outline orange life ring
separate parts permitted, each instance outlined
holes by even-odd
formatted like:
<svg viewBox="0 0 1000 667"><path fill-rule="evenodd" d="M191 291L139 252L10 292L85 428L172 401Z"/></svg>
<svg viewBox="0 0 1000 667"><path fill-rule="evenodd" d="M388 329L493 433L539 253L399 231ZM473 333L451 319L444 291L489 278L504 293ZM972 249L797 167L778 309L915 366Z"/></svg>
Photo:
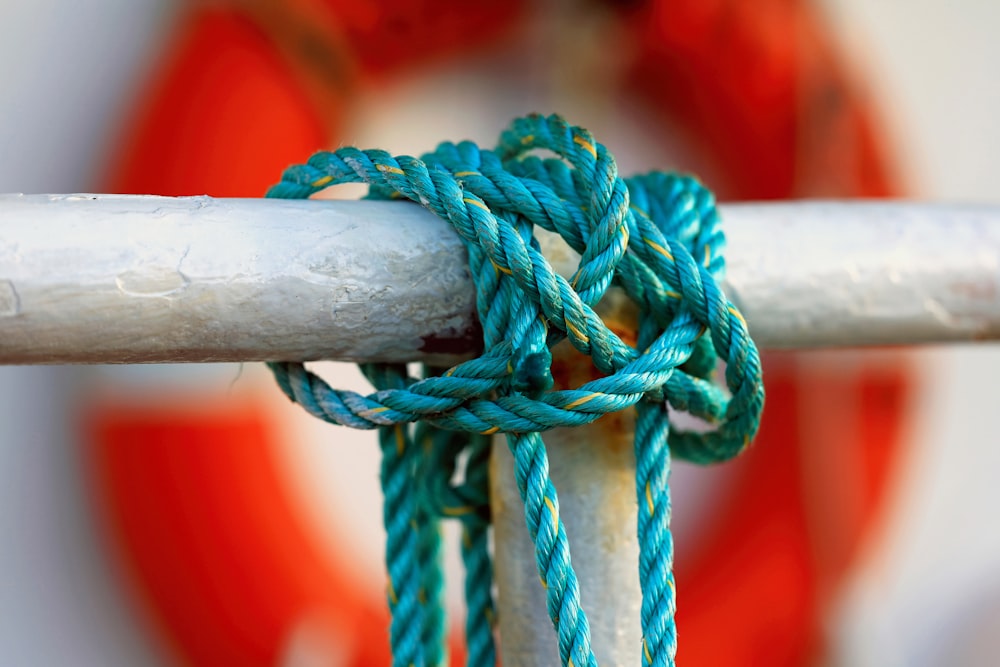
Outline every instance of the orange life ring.
<svg viewBox="0 0 1000 667"><path fill-rule="evenodd" d="M389 664L384 602L357 587L348 557L333 563L322 553L274 472L274 452L283 442L257 404L141 406L94 400L87 420L89 454L102 510L146 611L184 663L195 665L273 665L279 658L289 627L307 610L340 646L346 665ZM451 57L505 37L526 10L520 2L459 3L441 0L297 0L283 4L262 0L191 11L180 26L123 139L123 150L109 180L113 191L258 197L286 165L335 142L345 122L349 91L373 79L397 75L424 62ZM729 487L700 543L679 557L681 659L691 665L745 664L802 665L822 649L821 615L879 515L896 459L909 378L904 364L893 363L836 374L810 369L806 356L767 357L768 406L758 443L733 469ZM708 179L725 197L747 199L806 195L883 196L895 189L871 110L857 89L815 11L802 1L654 0L623 4L618 17L630 37L633 52L620 88L687 131L707 160ZM839 397L804 423L803 397L817 384ZM809 466L838 471L846 482L823 488L820 503ZM839 446L812 450L812 433ZM311 48L324 55L303 61L300 51Z"/></svg>

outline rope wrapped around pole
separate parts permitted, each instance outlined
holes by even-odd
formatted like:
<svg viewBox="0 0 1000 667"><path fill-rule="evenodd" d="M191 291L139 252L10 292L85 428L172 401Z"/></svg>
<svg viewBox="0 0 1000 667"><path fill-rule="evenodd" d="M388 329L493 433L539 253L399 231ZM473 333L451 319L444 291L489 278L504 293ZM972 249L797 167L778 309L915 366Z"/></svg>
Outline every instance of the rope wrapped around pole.
<svg viewBox="0 0 1000 667"><path fill-rule="evenodd" d="M270 363L285 394L319 419L357 428L380 427L384 464L382 482L386 495L387 562L394 665L437 665L440 607L426 601L440 595L424 585L441 564L421 556L421 537L429 522L419 452L407 423L418 421L437 430L470 432L470 459L484 436L505 432L540 578L563 667L597 667L589 628L541 432L560 426L579 426L628 407L637 408L635 443L643 665L673 665L676 652L675 593L668 479L671 455L704 463L730 459L748 447L759 425L765 395L759 357L742 315L721 290L723 235L713 196L691 177L656 172L626 180L618 177L614 159L590 133L555 116L531 116L515 120L492 152L468 142L443 144L422 159L348 148L315 154L307 164L290 167L268 197L305 198L332 184L367 182L373 199L407 198L451 223L466 244L485 350L481 356L420 380L407 377L404 365L367 365L364 369L379 391L368 396L333 389L299 363ZM639 310L638 329L632 345L610 329L593 309L615 282ZM602 374L577 388L553 389L551 348L565 340ZM554 271L534 237L535 226L557 234L580 256L580 263L568 280ZM713 424L708 433L671 429L667 404ZM493 631L486 616L470 619L470 645L489 641ZM725 361L724 388L714 384L716 358ZM493 583L484 579L465 589L489 591ZM465 482L456 491L484 496ZM539 158L533 151L552 151L556 158ZM469 505L462 514L489 512Z"/></svg>

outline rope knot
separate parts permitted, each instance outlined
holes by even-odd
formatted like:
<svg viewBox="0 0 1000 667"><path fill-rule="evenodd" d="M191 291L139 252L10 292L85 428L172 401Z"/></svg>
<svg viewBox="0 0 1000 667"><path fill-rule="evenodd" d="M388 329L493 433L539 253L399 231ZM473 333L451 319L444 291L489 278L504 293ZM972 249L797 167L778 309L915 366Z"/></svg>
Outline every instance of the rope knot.
<svg viewBox="0 0 1000 667"><path fill-rule="evenodd" d="M578 595L540 433L551 428L586 424L610 412L637 406L636 452L646 661L672 665L674 651L672 553L667 485L670 454L698 462L724 461L744 450L758 429L764 396L759 357L742 316L721 290L724 239L713 196L692 177L658 172L622 179L612 156L590 133L555 116L532 115L514 120L492 151L468 142L445 143L420 159L352 148L314 154L306 164L289 168L267 196L300 199L332 184L368 182L372 198L410 198L449 222L465 242L476 287L477 311L484 334L484 355L437 374L407 379L404 368L368 372L379 391L368 396L335 390L299 364L270 364L284 393L321 419L358 428L381 428L394 638L414 636L396 623L432 623L413 609L406 582L425 594L429 582L414 583L435 543L429 534L409 535L411 523L443 512L481 517L465 526L476 534L467 553L477 574L489 573L482 504L485 497L485 436L505 432L516 460L516 474L560 643L563 664L594 665L585 616L577 606ZM551 347L564 339L590 358L603 376L575 388L553 390ZM593 309L613 284L621 288L640 309L636 343L630 346L606 326ZM569 278L556 273L542 253L535 228L558 234L579 256L578 266ZM670 427L667 404L715 425L708 433L686 432ZM437 434L455 430L472 434L465 442L441 435L429 438L430 450L421 455L407 426L412 421ZM468 600L492 618L488 583ZM463 486L449 484L461 451L469 452ZM718 359L725 361L724 386L716 385L715 368ZM435 480L417 491L406 483L422 477ZM422 664L419 659L397 655L398 664ZM476 625L482 647L490 630ZM399 651L412 650L413 642L400 640ZM426 460L436 461L434 474L426 468Z"/></svg>

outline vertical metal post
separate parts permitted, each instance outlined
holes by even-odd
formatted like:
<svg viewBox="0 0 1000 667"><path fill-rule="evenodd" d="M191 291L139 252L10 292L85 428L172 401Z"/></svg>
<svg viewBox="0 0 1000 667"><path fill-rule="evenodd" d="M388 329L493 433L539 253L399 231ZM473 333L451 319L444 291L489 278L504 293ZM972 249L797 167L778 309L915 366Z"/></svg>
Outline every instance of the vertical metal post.
<svg viewBox="0 0 1000 667"><path fill-rule="evenodd" d="M580 582L582 605L587 614L595 654L601 665L635 665L641 662L641 591L638 573L637 504L635 492L634 414L632 410L606 416L589 425L571 429L555 429L544 434L551 475L558 492L560 511L570 542L572 561ZM534 549L526 528L523 505L513 474L514 459L503 437L495 439L491 464L491 500L493 511L501 656L505 667L546 667L559 664L557 639L548 615L544 592L535 563ZM597 377L591 362L564 342L553 350L553 374L558 388L573 388ZM616 290L611 291L597 310L610 328L626 340L635 332L635 315L632 305ZM544 242L546 255L558 262L565 249L551 248Z"/></svg>
<svg viewBox="0 0 1000 667"><path fill-rule="evenodd" d="M591 425L574 429L557 429L545 434L551 469L572 551L572 561L580 581L582 605L588 615L595 654L601 665L640 665L641 651L640 607L641 595L638 573L637 508L634 491L635 464L632 441L633 420L630 413L607 416ZM501 656L505 667L535 667L559 665L557 639L548 615L544 592L535 566L534 549L527 533L522 503L513 477L513 458L503 439L497 439L491 463L492 497L495 537Z"/></svg>

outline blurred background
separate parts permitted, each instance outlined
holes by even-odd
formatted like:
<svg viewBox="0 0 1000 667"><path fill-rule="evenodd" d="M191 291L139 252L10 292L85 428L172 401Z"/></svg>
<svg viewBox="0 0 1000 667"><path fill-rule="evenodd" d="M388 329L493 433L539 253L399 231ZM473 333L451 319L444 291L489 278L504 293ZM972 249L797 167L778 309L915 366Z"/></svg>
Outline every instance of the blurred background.
<svg viewBox="0 0 1000 667"><path fill-rule="evenodd" d="M489 146L511 117L532 111L557 112L590 129L618 157L623 174L656 167L694 171L724 199L885 196L1000 203L1000 107L999 5L982 0L941 3L924 0L584 1L454 3L425 1L254 0L188 3L164 0L40 0L0 6L0 192L123 192L258 197L285 167L317 150L347 143L418 154L443 139L474 139ZM322 425L287 403L260 364L197 366L0 368L0 665L375 665L388 663L375 436ZM1000 650L1000 446L993 379L1000 374L1000 346L768 354L769 401L761 439L739 462L715 470L678 466L674 507L678 549L680 661L689 665L993 665ZM342 364L320 364L335 385L364 390L359 374ZM454 595L455 628L463 613Z"/></svg>

